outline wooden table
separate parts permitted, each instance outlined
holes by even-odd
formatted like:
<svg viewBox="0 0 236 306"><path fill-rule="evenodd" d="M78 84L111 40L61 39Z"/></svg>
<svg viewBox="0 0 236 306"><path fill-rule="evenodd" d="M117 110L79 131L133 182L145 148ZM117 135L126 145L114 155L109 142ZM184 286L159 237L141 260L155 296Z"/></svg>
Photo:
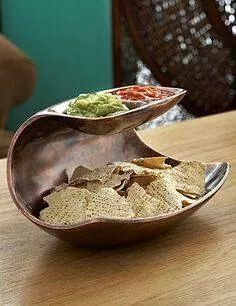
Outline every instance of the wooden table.
<svg viewBox="0 0 236 306"><path fill-rule="evenodd" d="M232 166L230 177L220 192L204 207L191 217L169 232L150 241L127 247L101 250L75 248L48 235L24 218L16 209L9 195L6 183L5 170L6 160L0 160L0 301L0 305L29 305L36 303L43 305L61 304L68 305L124 305L131 304L154 305L236 305L236 196L235 192L236 174L236 111L217 115L141 132L147 142L160 151L180 159L200 159L206 161L229 161Z"/></svg>

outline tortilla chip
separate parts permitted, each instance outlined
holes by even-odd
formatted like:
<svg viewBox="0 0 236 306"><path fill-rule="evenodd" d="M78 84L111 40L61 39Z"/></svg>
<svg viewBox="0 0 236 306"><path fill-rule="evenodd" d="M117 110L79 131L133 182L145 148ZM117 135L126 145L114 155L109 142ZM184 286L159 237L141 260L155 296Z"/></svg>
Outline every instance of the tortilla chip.
<svg viewBox="0 0 236 306"><path fill-rule="evenodd" d="M142 187L145 188L153 181L157 178L156 177L155 175L146 174L143 174L139 175L132 175L130 178L129 186L132 186L133 183L136 183Z"/></svg>
<svg viewBox="0 0 236 306"><path fill-rule="evenodd" d="M89 176L89 175L94 171L90 169L81 165L77 166L79 167L76 167L70 179L70 183L71 182L77 179Z"/></svg>
<svg viewBox="0 0 236 306"><path fill-rule="evenodd" d="M152 169L168 169L172 168L171 165L166 164L165 161L167 158L168 157L161 156L160 157L156 157L144 158L135 159L131 162L133 163L139 166L140 166Z"/></svg>
<svg viewBox="0 0 236 306"><path fill-rule="evenodd" d="M84 183L82 188L86 188L89 192L92 192L97 193L104 185L99 181L88 181L88 183L87 181L85 185Z"/></svg>
<svg viewBox="0 0 236 306"><path fill-rule="evenodd" d="M149 217L161 215L178 210L193 202L205 192L205 165L199 161L187 162L181 162L173 168L169 165L165 164L166 157L153 157L153 158L134 159L132 163L124 162L118 162L105 167L99 168L92 170L82 166L77 167L73 173L69 184L63 184L52 189L54 192L43 199L50 205L40 212L40 219L53 224L74 224L88 219L99 218L127 219L135 217Z"/></svg>
<svg viewBox="0 0 236 306"><path fill-rule="evenodd" d="M134 184L128 189L128 194L126 200L132 208L135 214L135 217L142 217L142 218L155 216L165 214L172 211L172 207L163 201L160 201L160 200L153 197L146 193L146 192L141 186L136 183L132 183Z"/></svg>
<svg viewBox="0 0 236 306"><path fill-rule="evenodd" d="M112 188L120 186L123 181L126 180L126 181L129 180L130 176L130 173L125 173L123 174L112 174L110 178L105 184L106 186L104 187L110 187Z"/></svg>
<svg viewBox="0 0 236 306"><path fill-rule="evenodd" d="M198 197L199 196L195 194L191 194L180 190L176 190L179 192L183 195L192 199L197 199Z"/></svg>
<svg viewBox="0 0 236 306"><path fill-rule="evenodd" d="M121 195L123 195L128 186L130 181L130 177L128 178L126 178L122 180L119 186L115 186L114 189Z"/></svg>
<svg viewBox="0 0 236 306"><path fill-rule="evenodd" d="M88 204L86 212L86 219L103 218L111 218L128 219L134 217L134 213L131 208L126 201L125 198L120 196L114 189L108 188L102 188L96 193L91 193L86 197Z"/></svg>
<svg viewBox="0 0 236 306"><path fill-rule="evenodd" d="M156 180L151 183L147 186L146 191L149 195L155 198L161 202L162 203L169 206L172 212L173 211L178 210L182 208L182 201L185 201L185 205L187 201L187 203L192 203L190 202L194 201L187 198L177 191L174 184L173 183L172 177L166 174L162 173L160 173Z"/></svg>
<svg viewBox="0 0 236 306"><path fill-rule="evenodd" d="M104 183L108 180L115 171L117 167L116 165L110 165L105 167L99 168L97 168L93 170L91 170L82 166L77 167L74 172L71 178L70 182L76 182L76 180L84 180L91 181L98 180Z"/></svg>
<svg viewBox="0 0 236 306"><path fill-rule="evenodd" d="M124 172L132 172L138 175L147 174L151 174L155 175L156 171L160 171L162 170L154 169L150 169L140 166L137 165L132 163L126 162L116 162L115 165L120 167Z"/></svg>
<svg viewBox="0 0 236 306"><path fill-rule="evenodd" d="M99 189L104 188L114 188L119 190L120 186L122 185L124 181L128 182L130 177L130 173L126 173L120 174L112 173L110 177L107 181L103 183L99 180L95 180L87 181L83 179L78 179L70 183L69 185L72 186L80 188L85 188L89 190L91 192L98 192Z"/></svg>
<svg viewBox="0 0 236 306"><path fill-rule="evenodd" d="M69 187L65 188L67 189L63 189L57 192L54 192L43 198L47 202L49 206L40 212L40 219L49 223L57 225L65 225L74 224L85 220L86 214L85 215L87 205L86 196L89 192L84 189Z"/></svg>
<svg viewBox="0 0 236 306"><path fill-rule="evenodd" d="M190 196L191 194L193 195L202 196L205 192L205 164L202 163L198 161L190 161L186 162L182 162L178 165L172 169L171 175L174 180L175 180L176 184L176 189L182 193Z"/></svg>

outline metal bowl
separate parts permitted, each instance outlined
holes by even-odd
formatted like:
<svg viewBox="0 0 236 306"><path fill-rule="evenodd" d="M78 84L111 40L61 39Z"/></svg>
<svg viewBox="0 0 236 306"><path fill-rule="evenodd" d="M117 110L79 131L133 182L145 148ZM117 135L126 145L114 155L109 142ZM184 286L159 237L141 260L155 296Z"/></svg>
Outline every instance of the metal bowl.
<svg viewBox="0 0 236 306"><path fill-rule="evenodd" d="M79 130L89 132L89 119L81 126L81 119L62 114L54 116L50 114L50 111L46 110L35 115L22 125L16 133L13 139L8 153L7 172L9 190L16 205L23 215L46 232L71 243L82 246L105 246L126 244L150 237L168 229L188 216L193 213L203 205L218 191L225 181L229 171L229 163L212 163L206 165L206 194L196 202L176 212L157 217L141 218L126 220L96 219L69 226L57 226L46 223L38 218L39 212L43 207L43 198L53 186L66 182L76 166L80 164L89 167L98 167L114 161L129 161L134 158L143 157L159 156L162 155L145 144L139 137L135 130L124 131L141 120L134 120L132 124L113 117L102 119L102 124L98 124L100 132L108 132L123 131L123 133L111 135L92 135L83 133ZM180 162L168 157L167 163L175 165ZM103 124L109 128L102 128ZM92 125L92 130L97 125Z"/></svg>
<svg viewBox="0 0 236 306"><path fill-rule="evenodd" d="M65 101L50 107L43 111L38 113L37 116L50 116L59 121L74 129L76 129L85 133L97 135L112 134L119 133L136 127L161 115L170 109L175 105L180 102L185 95L186 94L186 90L178 88L173 88L156 86L157 88L171 91L173 94L172 96L157 100L150 103L145 103L144 105L139 101L137 104L138 107L133 108L128 111L121 113L104 117L94 118L83 117L68 115L64 113L68 105L74 99ZM115 90L118 88L102 91L100 92L106 92L110 93ZM131 87L129 86L125 86L121 89ZM127 106L130 108L130 101Z"/></svg>

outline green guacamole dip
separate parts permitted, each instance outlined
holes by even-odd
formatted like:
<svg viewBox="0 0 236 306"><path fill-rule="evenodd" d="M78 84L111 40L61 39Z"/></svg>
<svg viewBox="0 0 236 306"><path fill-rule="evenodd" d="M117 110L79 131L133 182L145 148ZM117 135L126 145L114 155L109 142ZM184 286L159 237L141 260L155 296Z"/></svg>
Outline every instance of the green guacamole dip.
<svg viewBox="0 0 236 306"><path fill-rule="evenodd" d="M70 115L90 117L104 117L110 114L114 114L114 113L127 111L129 110L125 104L122 104L122 101L117 97L109 93L97 93L93 94L81 94L77 97L75 101L71 102L66 109L66 113Z"/></svg>

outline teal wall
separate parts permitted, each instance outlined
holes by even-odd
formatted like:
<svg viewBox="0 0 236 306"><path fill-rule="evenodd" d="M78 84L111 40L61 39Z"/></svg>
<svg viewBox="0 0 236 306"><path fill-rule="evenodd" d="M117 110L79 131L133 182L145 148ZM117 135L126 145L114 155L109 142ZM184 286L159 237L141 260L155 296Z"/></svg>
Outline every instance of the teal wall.
<svg viewBox="0 0 236 306"><path fill-rule="evenodd" d="M36 88L33 97L28 101L22 105L14 109L11 113L8 125L10 129L14 130L28 117L37 111L66 98L75 96L82 92L98 90L99 89L112 87L112 73L111 18L111 0L42 0L38 1L26 0L1 0L2 9L2 30L5 35L28 54L34 61L38 69L38 79Z"/></svg>

